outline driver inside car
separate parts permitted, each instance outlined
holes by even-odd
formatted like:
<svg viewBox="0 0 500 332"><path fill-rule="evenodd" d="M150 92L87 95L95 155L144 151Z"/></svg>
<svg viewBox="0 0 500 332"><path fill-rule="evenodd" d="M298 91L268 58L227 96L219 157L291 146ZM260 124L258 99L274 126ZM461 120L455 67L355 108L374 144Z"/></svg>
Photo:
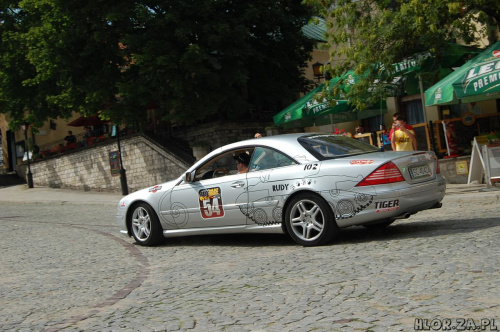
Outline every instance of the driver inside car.
<svg viewBox="0 0 500 332"><path fill-rule="evenodd" d="M239 174L247 173L250 161L250 155L246 153L241 153L237 156L232 157L234 158L236 162L236 166Z"/></svg>

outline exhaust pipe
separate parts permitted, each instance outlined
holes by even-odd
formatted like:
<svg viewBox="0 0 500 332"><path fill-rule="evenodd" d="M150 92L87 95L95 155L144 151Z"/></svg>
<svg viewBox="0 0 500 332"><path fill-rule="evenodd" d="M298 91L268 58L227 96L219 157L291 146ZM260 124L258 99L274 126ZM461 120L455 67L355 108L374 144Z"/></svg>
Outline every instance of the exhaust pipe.
<svg viewBox="0 0 500 332"><path fill-rule="evenodd" d="M411 215L412 214L405 212L407 213L404 213L400 215L393 217L393 219L406 219L410 217Z"/></svg>
<svg viewBox="0 0 500 332"><path fill-rule="evenodd" d="M442 207L442 203L440 202L438 203L437 203L433 206L428 209L437 209Z"/></svg>

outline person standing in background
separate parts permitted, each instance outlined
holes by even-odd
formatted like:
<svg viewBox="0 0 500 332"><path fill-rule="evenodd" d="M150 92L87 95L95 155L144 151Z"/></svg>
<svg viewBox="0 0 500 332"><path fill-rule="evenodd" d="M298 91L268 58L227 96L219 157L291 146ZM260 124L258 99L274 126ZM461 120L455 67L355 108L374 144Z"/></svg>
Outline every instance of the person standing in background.
<svg viewBox="0 0 500 332"><path fill-rule="evenodd" d="M398 112L393 114L393 121L391 129L388 136L389 136L389 140L391 140L393 132L394 132L396 123L396 119L401 116L404 116L400 113ZM410 124L406 124L405 128L406 127L409 130L414 130L412 126Z"/></svg>
<svg viewBox="0 0 500 332"><path fill-rule="evenodd" d="M414 130L413 129L408 129L405 118L401 116L396 118L395 129L396 130L392 131L391 142L392 149L395 151L417 151L417 143Z"/></svg>
<svg viewBox="0 0 500 332"><path fill-rule="evenodd" d="M380 137L379 137L382 147L384 151L388 151L392 150L391 141L390 137L385 125L381 125L381 130Z"/></svg>
<svg viewBox="0 0 500 332"><path fill-rule="evenodd" d="M72 144L72 143L76 143L76 137L77 136L73 135L72 131L68 131L68 135L63 139L66 141L66 145L68 145L68 146Z"/></svg>

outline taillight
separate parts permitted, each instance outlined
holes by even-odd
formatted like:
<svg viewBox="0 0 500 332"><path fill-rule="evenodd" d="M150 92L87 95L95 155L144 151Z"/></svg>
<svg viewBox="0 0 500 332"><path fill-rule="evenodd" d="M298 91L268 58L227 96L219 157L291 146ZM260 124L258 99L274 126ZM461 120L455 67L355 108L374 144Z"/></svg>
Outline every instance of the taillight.
<svg viewBox="0 0 500 332"><path fill-rule="evenodd" d="M394 183L404 181L404 177L402 175L400 171L397 167L393 162L388 162L378 168L374 171L368 176L355 186L361 186L376 185Z"/></svg>
<svg viewBox="0 0 500 332"><path fill-rule="evenodd" d="M440 172L440 167L439 160L436 158L438 157L435 158L436 160L437 165L436 174L439 174Z"/></svg>

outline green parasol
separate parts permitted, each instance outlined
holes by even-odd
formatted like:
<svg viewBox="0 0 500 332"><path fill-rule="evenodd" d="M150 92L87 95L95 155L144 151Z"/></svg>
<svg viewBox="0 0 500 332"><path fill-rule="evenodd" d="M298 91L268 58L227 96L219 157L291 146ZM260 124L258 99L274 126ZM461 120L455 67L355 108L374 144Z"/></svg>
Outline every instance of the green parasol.
<svg viewBox="0 0 500 332"><path fill-rule="evenodd" d="M464 103L500 98L500 40L489 47L484 51L449 75L425 91L426 102L426 106L455 104L460 101Z"/></svg>
<svg viewBox="0 0 500 332"><path fill-rule="evenodd" d="M338 117L332 117L331 115L350 111L349 103L345 100L337 100L334 105L326 101L317 101L317 95L323 91L324 85L323 83L290 105L273 117L275 125L286 128L301 127L334 123L341 120L345 121L349 121L351 120L343 120L350 117L346 115Z"/></svg>

